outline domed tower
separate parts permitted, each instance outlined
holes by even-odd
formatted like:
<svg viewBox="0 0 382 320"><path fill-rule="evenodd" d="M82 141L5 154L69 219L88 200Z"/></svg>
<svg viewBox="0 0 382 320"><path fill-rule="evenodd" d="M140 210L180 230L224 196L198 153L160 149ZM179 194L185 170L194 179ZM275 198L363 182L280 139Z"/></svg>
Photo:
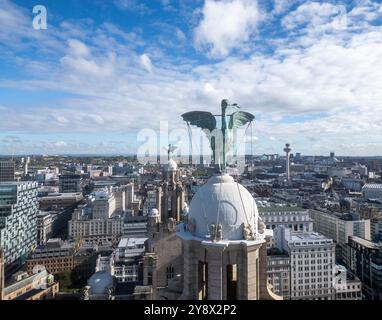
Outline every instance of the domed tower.
<svg viewBox="0 0 382 320"><path fill-rule="evenodd" d="M187 299L230 300L241 299L245 300L252 299L277 299L268 289L266 271L266 242L267 232L262 221L259 217L257 207L253 198L246 188L234 181L232 177L226 174L212 176L205 185L200 188L191 201L187 221L178 225L176 234L182 239L184 258L184 278L182 298Z"/></svg>
<svg viewBox="0 0 382 320"><path fill-rule="evenodd" d="M254 199L247 189L238 183L229 175L225 172L226 164L225 150L229 148L225 140L225 131L247 123L253 119L253 115L243 112L237 112L230 115L231 119L227 125L225 112L228 105L227 100L222 100L222 124L223 140L214 142L215 147L218 143L223 143L223 153L219 154L213 150L217 172L195 194L190 204L187 216L182 223L177 225L177 236L181 238L184 258L183 289L180 299L203 300L242 300L281 299L269 290L267 281L266 248L273 230L266 230L264 224L259 216L257 207ZM184 120L192 124L194 123L203 129L216 129L216 124L212 115L208 116L205 112L195 112L183 115ZM206 117L210 117L203 122Z"/></svg>
<svg viewBox="0 0 382 320"><path fill-rule="evenodd" d="M181 214L184 206L185 192L184 188L180 180L180 173L176 162L171 158L169 158L168 163L164 168L162 173L163 181L161 185L157 189L157 206L162 222L167 223L168 219L171 218L178 222L181 218Z"/></svg>
<svg viewBox="0 0 382 320"><path fill-rule="evenodd" d="M177 164L169 155L168 164L163 167L162 173L163 181L157 188L156 201L156 209L152 209L148 216L148 238L146 252L144 259L144 281L145 285L152 286L152 298L157 299L165 297L170 298L164 291L183 270L183 262L181 241L176 235L176 224L180 221L183 208L184 208L184 189L180 180L180 173ZM174 150L170 144L169 149Z"/></svg>

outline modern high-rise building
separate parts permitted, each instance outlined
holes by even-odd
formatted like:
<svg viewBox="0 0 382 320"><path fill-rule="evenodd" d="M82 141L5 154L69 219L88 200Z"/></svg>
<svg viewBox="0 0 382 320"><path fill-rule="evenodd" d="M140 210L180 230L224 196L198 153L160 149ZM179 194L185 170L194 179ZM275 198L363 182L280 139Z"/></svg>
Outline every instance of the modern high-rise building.
<svg viewBox="0 0 382 320"><path fill-rule="evenodd" d="M23 262L32 249L36 248L37 242L37 221L38 207L37 190L38 186L37 182L2 182L0 185L0 247L4 249L5 253L5 264L8 265L19 262Z"/></svg>
<svg viewBox="0 0 382 320"><path fill-rule="evenodd" d="M80 185L81 179L81 175L77 174L63 174L59 176L59 192L62 193L76 193L81 192L81 183Z"/></svg>
<svg viewBox="0 0 382 320"><path fill-rule="evenodd" d="M13 161L0 161L0 182L10 182L15 181L15 165Z"/></svg>

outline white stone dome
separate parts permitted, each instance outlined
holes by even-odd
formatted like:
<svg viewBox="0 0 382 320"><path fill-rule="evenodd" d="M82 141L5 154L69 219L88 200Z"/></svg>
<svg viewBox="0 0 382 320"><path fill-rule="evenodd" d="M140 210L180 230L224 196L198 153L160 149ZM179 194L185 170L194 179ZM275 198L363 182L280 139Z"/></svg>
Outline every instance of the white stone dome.
<svg viewBox="0 0 382 320"><path fill-rule="evenodd" d="M207 183L200 188L194 196L190 204L189 215L189 221L193 220L194 226L193 235L197 237L208 239L210 234L209 229L211 224L217 225L222 224L222 240L244 240L243 229L243 224L249 227L255 236L258 234L257 224L258 216L258 210L254 199L247 189L235 181L232 177L227 174L222 175L216 175L210 178Z"/></svg>
<svg viewBox="0 0 382 320"><path fill-rule="evenodd" d="M113 286L113 278L110 274L109 272L104 271L100 271L93 274L88 281L88 285L91 287L91 291L93 295L102 295L106 294L107 289Z"/></svg>
<svg viewBox="0 0 382 320"><path fill-rule="evenodd" d="M178 168L177 163L172 159L170 159L168 163L168 171L176 171Z"/></svg>

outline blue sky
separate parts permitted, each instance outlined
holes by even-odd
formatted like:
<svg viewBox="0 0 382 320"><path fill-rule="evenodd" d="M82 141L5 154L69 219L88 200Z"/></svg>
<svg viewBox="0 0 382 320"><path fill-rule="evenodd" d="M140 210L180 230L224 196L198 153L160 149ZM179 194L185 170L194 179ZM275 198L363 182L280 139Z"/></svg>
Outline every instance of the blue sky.
<svg viewBox="0 0 382 320"><path fill-rule="evenodd" d="M228 98L256 115L253 136L255 154L280 152L287 141L295 151L313 155L326 154L333 150L342 155L381 155L382 146L382 4L375 0L323 1L276 0L153 0L149 1L119 0L52 0L46 1L0 0L0 154L126 153L134 153L139 145L137 135L144 129L159 130L159 121L168 121L171 129L186 128L179 115L190 110L218 111L221 98ZM37 3L47 8L47 30L34 30L32 9Z"/></svg>

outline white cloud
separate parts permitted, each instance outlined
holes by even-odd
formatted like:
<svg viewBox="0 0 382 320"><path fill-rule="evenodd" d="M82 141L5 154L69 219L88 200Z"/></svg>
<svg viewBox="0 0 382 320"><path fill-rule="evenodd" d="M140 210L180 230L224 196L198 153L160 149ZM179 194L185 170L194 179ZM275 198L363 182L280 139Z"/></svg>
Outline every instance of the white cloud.
<svg viewBox="0 0 382 320"><path fill-rule="evenodd" d="M140 62L144 69L151 73L153 70L153 66L150 57L146 54L142 54L140 57Z"/></svg>
<svg viewBox="0 0 382 320"><path fill-rule="evenodd" d="M272 13L276 15L282 14L289 10L292 5L301 1L302 0L273 0L274 4L274 7Z"/></svg>
<svg viewBox="0 0 382 320"><path fill-rule="evenodd" d="M336 5L329 3L307 2L298 7L297 9L285 16L282 20L282 24L285 28L289 29L293 29L299 27L304 27L308 25L312 28L321 28L330 25L334 27L339 24L346 14L346 8L342 5Z"/></svg>
<svg viewBox="0 0 382 320"><path fill-rule="evenodd" d="M147 13L151 11L148 7L148 6L142 3L138 3L140 2L137 0L113 0L114 3L119 9L128 11L132 11L143 14L143 13Z"/></svg>
<svg viewBox="0 0 382 320"><path fill-rule="evenodd" d="M186 39L186 37L183 31L180 29L176 27L175 30L176 37L181 41L185 41Z"/></svg>
<svg viewBox="0 0 382 320"><path fill-rule="evenodd" d="M195 30L195 43L197 47L207 48L211 55L221 57L227 56L233 49L239 49L250 39L251 35L255 32L257 24L260 18L260 14L256 0L228 0L222 1L206 0L203 7L202 12L203 17L199 24Z"/></svg>
<svg viewBox="0 0 382 320"><path fill-rule="evenodd" d="M54 143L54 146L58 148L66 147L68 146L67 142L63 141L58 141Z"/></svg>
<svg viewBox="0 0 382 320"><path fill-rule="evenodd" d="M90 49L82 42L78 40L74 39L69 39L68 42L70 51L70 55L71 54L75 56L88 56L90 53Z"/></svg>

